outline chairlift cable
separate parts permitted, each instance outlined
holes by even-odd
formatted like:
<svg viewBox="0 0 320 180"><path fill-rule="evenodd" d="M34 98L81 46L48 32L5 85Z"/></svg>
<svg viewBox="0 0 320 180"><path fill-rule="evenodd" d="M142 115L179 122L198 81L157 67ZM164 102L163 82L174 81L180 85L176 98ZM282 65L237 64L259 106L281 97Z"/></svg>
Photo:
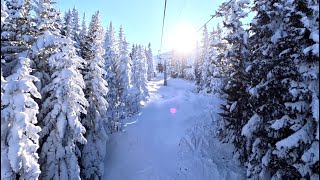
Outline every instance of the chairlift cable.
<svg viewBox="0 0 320 180"><path fill-rule="evenodd" d="M159 50L161 53L163 38L163 33L165 18L166 12L166 8L167 0L165 0L164 9L163 17L162 28L161 39L160 50Z"/></svg>
<svg viewBox="0 0 320 180"><path fill-rule="evenodd" d="M217 12L216 10L214 15L211 15L211 18L196 31L198 32L207 24L208 24L215 16L216 18ZM233 0L230 0L229 2L224 5L225 6L229 5Z"/></svg>

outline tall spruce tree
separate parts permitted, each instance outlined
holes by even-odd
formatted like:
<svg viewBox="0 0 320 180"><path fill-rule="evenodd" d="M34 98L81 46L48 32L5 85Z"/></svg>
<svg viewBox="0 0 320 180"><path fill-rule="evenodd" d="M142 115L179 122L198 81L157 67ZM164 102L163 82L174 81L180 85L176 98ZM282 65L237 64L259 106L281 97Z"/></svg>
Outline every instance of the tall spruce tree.
<svg viewBox="0 0 320 180"><path fill-rule="evenodd" d="M149 42L148 47L148 49L146 53L147 57L148 69L147 73L148 71L148 81L150 81L154 75L153 76L154 72L154 65L152 52L151 45Z"/></svg>
<svg viewBox="0 0 320 180"><path fill-rule="evenodd" d="M217 93L222 95L222 96L226 95L222 92L223 86L224 86L229 75L227 75L226 66L227 68L227 62L225 61L224 54L227 50L227 48L228 42L222 36L222 30L220 27L219 23L218 23L216 28L213 28L213 30L210 34L210 38L208 54L209 61L207 71L207 81L205 82L206 92L212 94L213 94Z"/></svg>
<svg viewBox="0 0 320 180"><path fill-rule="evenodd" d="M131 54L131 60L132 64L131 71L131 85L130 89L131 101L131 105L130 112L133 114L137 112L140 108L141 95L140 82L140 78L139 66L140 62L137 56L137 45L133 45L132 47Z"/></svg>
<svg viewBox="0 0 320 180"><path fill-rule="evenodd" d="M2 27L5 21L8 16L8 13L6 11L7 8L5 3L3 1L1 4L1 33L2 31ZM2 65L1 67L1 84L4 86L1 86L1 98L4 90L4 87L6 83L6 81L4 79L2 71ZM2 59L2 54L1 56L1 64L5 63L4 59ZM2 106L1 104L1 108L2 110Z"/></svg>
<svg viewBox="0 0 320 180"><path fill-rule="evenodd" d="M197 85L198 92L204 90L207 78L207 74L209 61L208 55L209 45L209 36L208 31L206 25L205 25L202 36L201 45L200 55L199 66L196 75L196 79L198 78L199 83Z"/></svg>
<svg viewBox="0 0 320 180"><path fill-rule="evenodd" d="M32 43L34 30L31 25L30 9L31 3L29 0L23 1L14 1L4 1L1 13L1 102L1 168L1 178L12 179L18 178L25 179L38 179L40 172L37 151L39 147L39 133L41 129L37 124L36 114L38 114L38 105L34 100L41 97L34 84L38 79L30 74L31 70L30 65L32 62L29 58L30 44Z"/></svg>
<svg viewBox="0 0 320 180"><path fill-rule="evenodd" d="M59 15L53 6L53 2L49 0L41 0L36 5L36 10L37 24L38 28L36 41L33 46L33 55L36 64L35 68L39 73L35 74L42 80L42 84L37 88L41 89L42 101L38 118L39 124L42 129L40 133L40 144L41 148L40 157L41 173L40 178L49 179L53 178L64 179L80 179L80 168L78 164L78 156L80 155L77 143L87 143L84 137L85 129L80 120L80 113L86 113L85 108L88 105L83 93L84 83L83 79L78 69L81 65L82 58L78 57L73 46L73 41L69 38L61 35L60 30Z"/></svg>
<svg viewBox="0 0 320 180"><path fill-rule="evenodd" d="M3 23L1 23L1 57L4 61L2 63L3 72L3 76L6 77L16 72L17 68L17 64L19 64L19 53L30 50L30 45L33 41L34 35L34 30L31 25L32 21L30 14L30 8L31 4L30 0L20 1L15 0L11 1L4 1L6 9L7 16Z"/></svg>
<svg viewBox="0 0 320 180"><path fill-rule="evenodd" d="M104 44L105 55L104 53L105 67L106 73L104 77L104 78L108 83L108 88L109 90L107 94L107 98L106 98L109 105L109 107L107 110L107 114L110 125L114 130L114 127L115 123L119 121L119 117L117 113L119 104L119 97L117 93L117 87L116 71L118 67L117 58L117 52L115 34L114 29L111 22L110 21L109 28L106 30Z"/></svg>
<svg viewBox="0 0 320 180"><path fill-rule="evenodd" d="M247 119L251 116L250 105L248 102L248 94L246 91L248 80L249 80L245 71L246 67L246 63L249 52L247 48L247 43L248 33L243 29L241 20L246 17L249 1L241 0L232 0L229 2L223 3L218 10L217 17L224 17L223 23L227 32L227 33L224 39L229 45L228 50L224 54L223 60L225 61L224 71L228 72L226 82L222 91L226 94L227 104L222 106L223 111L222 115L224 123L221 130L220 130L223 141L233 143L235 146L235 150L234 154L239 157L241 162L244 163L247 159L248 153L245 148L242 147L246 140L241 134L242 127L247 123Z"/></svg>
<svg viewBox="0 0 320 180"><path fill-rule="evenodd" d="M307 29L310 25L305 26L304 18L316 22L317 16L312 7L312 2L300 1L284 1L280 0L275 2L263 1L255 1L254 8L257 12L257 14L252 22L252 34L250 42L252 47L252 52L250 56L252 63L247 69L251 76L250 87L247 91L252 95L249 99L252 105L253 115L248 122L243 128L242 133L248 138L249 146L253 153L249 156L247 176L251 178L271 178L278 179L287 178L291 179L302 178L318 177L319 171L315 170L319 163L316 158L312 157L316 150L313 142L317 143L316 132L316 127L317 121L314 117L312 108L318 97L315 96L314 85L319 73L313 70L309 71L304 67L317 67L318 61L315 61L317 54L312 52L308 53L302 52L317 43L316 41L312 42L310 36L314 30ZM314 23L311 29L315 29L319 27Z"/></svg>
<svg viewBox="0 0 320 180"><path fill-rule="evenodd" d="M73 33L71 38L76 41L78 41L78 37L80 32L79 18L79 14L75 6L72 10L72 29Z"/></svg>
<svg viewBox="0 0 320 180"><path fill-rule="evenodd" d="M86 19L85 12L83 15L82 25L81 23L81 29L79 33L80 38L81 37L86 35L87 33Z"/></svg>
<svg viewBox="0 0 320 180"><path fill-rule="evenodd" d="M38 162L39 157L37 151L39 147L39 137L38 133L42 130L39 126L36 126L37 122L36 114L39 112L37 103L33 99L42 97L33 83L39 79L31 75L30 60L26 58L19 57L19 67L16 72L6 78L6 81L3 88L3 94L1 98L1 168L1 178L6 179L38 179L40 172L40 168Z"/></svg>
<svg viewBox="0 0 320 180"><path fill-rule="evenodd" d="M199 70L200 62L200 52L199 41L197 41L195 51L195 55L194 62L193 66L194 70L195 84L197 89L197 86L200 82Z"/></svg>
<svg viewBox="0 0 320 180"><path fill-rule="evenodd" d="M89 48L90 48L88 39L87 34L87 30L86 19L85 12L83 15L83 19L82 23L81 30L79 33L79 37L78 42L76 45L78 45L78 55L82 57L84 59L88 59L89 54L90 50ZM80 70L82 75L84 76L86 71L87 62L85 60L82 65L83 65L81 69Z"/></svg>
<svg viewBox="0 0 320 180"><path fill-rule="evenodd" d="M250 93L249 101L252 106L252 110L253 114L242 130L242 134L246 136L248 149L252 151L248 158L247 167L248 165L247 174L248 178L271 178L271 177L275 170L270 168L270 165L276 161L272 160L272 148L273 144L272 129L268 124L270 120L281 118L284 114L284 96L287 91L284 85L280 82L283 77L283 73L280 72L278 78L269 79L267 75L278 64L279 69L282 68L285 62L277 61L276 55L279 51L272 42L272 37L276 32L278 28L281 28L281 23L283 12L278 12L275 5L279 3L279 1L272 2L266 1L255 1L253 9L258 13L252 21L251 26L252 35L250 38L251 48L250 61L251 63L247 70L250 75L250 83L247 91ZM290 66L290 63L285 66Z"/></svg>
<svg viewBox="0 0 320 180"><path fill-rule="evenodd" d="M2 29L2 25L3 27L5 21L8 16L8 13L6 12L7 8L6 4L4 3L6 2L1 2L1 29ZM2 32L2 30L0 31Z"/></svg>
<svg viewBox="0 0 320 180"><path fill-rule="evenodd" d="M70 38L74 41L74 47L76 48L78 56L79 54L80 56L80 44L82 39L80 37L80 31L79 18L79 14L75 6L72 10L72 14L71 12L72 18L72 22L71 26L72 30L72 33Z"/></svg>
<svg viewBox="0 0 320 180"><path fill-rule="evenodd" d="M104 52L103 45L103 30L101 23L99 11L97 11L92 17L89 27L87 38L90 52L87 59L87 69L84 76L86 87L85 92L86 98L89 103L87 110L87 114L83 120L83 123L87 130L85 135L87 142L82 149L81 163L83 168L82 171L82 177L89 179L94 179L101 178L104 172L104 159L106 151L106 147L107 135L105 129L105 124L107 124L107 113L108 103L106 99L108 88L107 89L108 84L103 77L107 73L104 69L105 64L103 56Z"/></svg>
<svg viewBox="0 0 320 180"><path fill-rule="evenodd" d="M316 87L316 82L319 81L319 59L319 54L317 49L312 49L317 45L317 41L315 37L318 33L319 26L316 22L319 17L318 11L314 8L320 4L313 1L297 1L293 2L281 1L274 5L277 11L284 13L279 27L271 38L272 43L276 46L275 57L276 64L271 71L268 72L267 77L269 81L279 81L276 85L270 84L277 87L279 83L287 89L281 93L282 101L284 108L283 113L280 117L272 119L270 122L273 133L272 137L276 143L270 148L274 157L269 159L277 163L270 165L270 169L276 169L272 177L283 178L289 177L292 178L319 178L319 160L315 155L319 151L317 133L319 114L319 110L314 111L316 106L318 110L319 102ZM301 31L304 27L305 31Z"/></svg>
<svg viewBox="0 0 320 180"><path fill-rule="evenodd" d="M59 20L60 16L58 11L53 7L54 1L42 2L45 0L38 0L35 6L36 18L35 22L36 22L37 29L35 33L36 39L32 46L31 59L33 59L34 63L33 69L36 71L33 73L40 81L36 83L38 89L42 96L42 100L46 98L46 94L42 93L42 88L48 84L51 80L49 69L48 59L53 52L54 54L53 36L61 36L61 21ZM41 102L40 105L40 110L41 108Z"/></svg>
<svg viewBox="0 0 320 180"><path fill-rule="evenodd" d="M147 86L147 60L144 49L140 44L137 49L137 56L139 64L138 65L139 77L138 82L139 80L139 87L141 96L141 100L145 101L147 97L149 94Z"/></svg>
<svg viewBox="0 0 320 180"><path fill-rule="evenodd" d="M66 12L65 13L63 19L64 19L63 26L63 33L64 35L69 37L72 38L73 36L73 17L72 12L70 9Z"/></svg>
<svg viewBox="0 0 320 180"><path fill-rule="evenodd" d="M187 65L186 58L187 58L185 54L181 53L178 52L173 50L172 53L172 57L171 64L172 66L169 70L168 68L168 72L170 72L171 77L175 77L174 78L178 77L182 78L186 78L186 74L185 70Z"/></svg>
<svg viewBox="0 0 320 180"><path fill-rule="evenodd" d="M43 129L41 132L42 144L42 148L40 156L41 169L42 171L41 178L49 179L53 178L66 179L80 179L80 167L78 163L78 157L80 154L77 143L85 144L87 142L84 136L86 131L84 127L81 123L80 114L85 113L88 103L84 96L83 89L85 86L82 75L80 73L79 68L83 59L77 56L76 51L72 44L72 40L69 38L56 36L54 41L56 53L50 55L48 59L52 80L49 84L44 87L43 90L48 95L42 105L41 113L38 119L41 119L40 124Z"/></svg>
<svg viewBox="0 0 320 180"><path fill-rule="evenodd" d="M195 77L197 89L197 91L198 93L201 89L202 91L202 72L204 60L207 49L209 45L208 33L206 25L205 24L204 29L202 35L202 37L199 51L199 55L195 61Z"/></svg>
<svg viewBox="0 0 320 180"><path fill-rule="evenodd" d="M116 72L117 82L118 87L117 87L119 99L120 106L119 109L119 114L121 119L122 119L126 118L129 114L128 115L130 104L130 96L129 98L128 93L130 86L130 79L131 71L129 62L130 60L128 48L128 44L125 39L124 34L122 27L120 27L118 39L118 48L117 63L118 63Z"/></svg>

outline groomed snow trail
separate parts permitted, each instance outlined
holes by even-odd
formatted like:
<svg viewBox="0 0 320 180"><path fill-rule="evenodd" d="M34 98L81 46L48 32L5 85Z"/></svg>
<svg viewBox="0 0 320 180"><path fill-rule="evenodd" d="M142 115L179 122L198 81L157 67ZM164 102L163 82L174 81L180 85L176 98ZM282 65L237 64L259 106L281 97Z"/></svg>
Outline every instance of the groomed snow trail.
<svg viewBox="0 0 320 180"><path fill-rule="evenodd" d="M217 140L209 141L207 139L213 136L204 128L213 125L205 123L214 121L218 111L221 100L215 97L210 98L193 93L194 82L180 79L168 79L168 86L163 86L163 76L159 75L149 83L150 98L138 114L124 121L125 126L123 131L112 134L107 145L107 152L105 160L105 165L104 180L145 180L200 179L244 179L243 169L240 169L232 159L231 155L232 147L220 144ZM215 144L215 148L207 151L209 144Z"/></svg>

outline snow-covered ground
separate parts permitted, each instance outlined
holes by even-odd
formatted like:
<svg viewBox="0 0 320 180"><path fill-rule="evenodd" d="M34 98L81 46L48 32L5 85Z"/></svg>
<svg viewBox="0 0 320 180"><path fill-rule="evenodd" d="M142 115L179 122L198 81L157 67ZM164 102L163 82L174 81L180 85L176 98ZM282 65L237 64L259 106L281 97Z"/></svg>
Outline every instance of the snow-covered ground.
<svg viewBox="0 0 320 180"><path fill-rule="evenodd" d="M222 102L219 98L203 96L193 92L194 86L194 82L180 79L168 79L168 86L163 86L163 76L159 74L149 85L150 96L149 100L141 110L139 114L126 120L124 130L111 135L107 148L107 153L105 161L105 174L103 179L114 180L155 180L188 179L192 180L199 179L207 180L212 179L245 179L244 169L240 168L232 158L231 154L233 147L227 144L221 144L214 136L214 131L218 115L219 107Z"/></svg>

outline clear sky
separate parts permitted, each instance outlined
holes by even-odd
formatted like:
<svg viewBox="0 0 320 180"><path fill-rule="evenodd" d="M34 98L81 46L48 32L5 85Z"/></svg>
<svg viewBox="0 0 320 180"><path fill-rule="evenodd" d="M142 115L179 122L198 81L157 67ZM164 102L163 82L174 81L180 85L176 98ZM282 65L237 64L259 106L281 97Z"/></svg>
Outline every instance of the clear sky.
<svg viewBox="0 0 320 180"><path fill-rule="evenodd" d="M126 38L129 43L134 43L146 45L150 42L154 54L157 54L160 48L162 20L164 4L164 0L56 0L56 7L64 12L70 8L76 7L80 13L80 18L82 22L82 13L86 13L88 25L92 15L95 11L100 10L104 28L108 25L111 20L114 26L118 30L121 24L125 32ZM165 52L171 50L172 46L169 39L172 39L173 33L182 24L187 25L187 26L196 30L206 22L218 7L224 0L167 0L167 7L164 31L163 47L161 52ZM217 23L217 20L213 19L208 24L208 29L211 30L213 25ZM199 35L200 37L201 32L200 30Z"/></svg>

